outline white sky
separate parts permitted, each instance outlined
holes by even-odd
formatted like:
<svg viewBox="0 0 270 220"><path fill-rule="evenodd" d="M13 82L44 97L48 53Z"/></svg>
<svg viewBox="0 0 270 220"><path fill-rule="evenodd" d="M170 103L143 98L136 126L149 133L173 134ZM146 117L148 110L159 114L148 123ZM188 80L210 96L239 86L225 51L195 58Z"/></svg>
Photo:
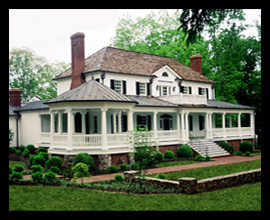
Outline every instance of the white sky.
<svg viewBox="0 0 270 220"><path fill-rule="evenodd" d="M9 9L9 49L17 47L27 47L35 51L38 56L44 56L49 62L62 61L69 63L71 62L71 55L70 36L74 33L79 31L85 33L85 57L87 57L104 47L109 45L113 41L111 40L115 35L115 30L119 19L123 17L123 15L128 13L131 14L133 19L137 17L147 15L150 11L157 12L161 9L89 9L77 10L71 9L27 9L29 10L21 9ZM254 24L253 20L257 19L260 21L261 10L248 9L243 11L246 13L246 24ZM257 31L254 28L244 33L247 35L256 35ZM174 13L177 9L168 10L170 14Z"/></svg>

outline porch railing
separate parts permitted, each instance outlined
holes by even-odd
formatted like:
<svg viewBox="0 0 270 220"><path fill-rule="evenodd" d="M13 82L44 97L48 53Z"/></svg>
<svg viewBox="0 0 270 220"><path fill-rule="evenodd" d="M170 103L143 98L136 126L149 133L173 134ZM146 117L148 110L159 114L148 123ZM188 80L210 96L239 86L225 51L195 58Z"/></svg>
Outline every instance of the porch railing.
<svg viewBox="0 0 270 220"><path fill-rule="evenodd" d="M89 147L102 146L102 135L100 134L96 134L92 135L73 135L72 138L72 146L76 148L77 147Z"/></svg>

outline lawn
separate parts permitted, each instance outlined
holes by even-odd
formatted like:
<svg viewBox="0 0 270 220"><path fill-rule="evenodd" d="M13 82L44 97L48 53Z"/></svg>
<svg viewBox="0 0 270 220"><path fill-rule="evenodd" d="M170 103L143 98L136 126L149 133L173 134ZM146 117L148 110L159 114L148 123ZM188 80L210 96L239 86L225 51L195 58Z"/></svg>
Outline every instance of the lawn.
<svg viewBox="0 0 270 220"><path fill-rule="evenodd" d="M159 168L172 166L183 165L198 163L201 163L202 161L186 160L180 160L178 161L172 161L164 162L156 164L155 163L155 167Z"/></svg>
<svg viewBox="0 0 270 220"><path fill-rule="evenodd" d="M196 178L200 180L201 179L209 178L222 175L227 175L233 173L255 169L260 168L261 166L261 160L255 160L257 161L253 161L238 163L223 165L209 167L179 171L167 173L165 174L167 178L168 179L172 179L177 180L182 177L192 177ZM155 174L151 175L147 175L153 177L157 176Z"/></svg>
<svg viewBox="0 0 270 220"><path fill-rule="evenodd" d="M22 186L14 185L9 187L9 207L10 211L14 210L19 211L65 211L69 210L76 211L105 211L103 210L112 211L207 211L218 210L227 211L235 211L239 210L244 211L250 210L257 211L261 211L261 183L256 183L254 184L246 185L209 192L191 195L183 194L164 194L148 195L130 194L103 192L101 191L77 188L56 187L48 186Z"/></svg>

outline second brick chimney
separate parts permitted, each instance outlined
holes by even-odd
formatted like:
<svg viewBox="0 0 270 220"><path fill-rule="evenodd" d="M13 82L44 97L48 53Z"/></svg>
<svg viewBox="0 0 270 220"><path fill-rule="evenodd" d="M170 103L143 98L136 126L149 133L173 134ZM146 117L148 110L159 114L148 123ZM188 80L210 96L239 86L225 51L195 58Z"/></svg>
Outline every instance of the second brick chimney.
<svg viewBox="0 0 270 220"><path fill-rule="evenodd" d="M197 54L190 57L190 68L200 73L201 75L202 73L202 56L199 54Z"/></svg>
<svg viewBox="0 0 270 220"><path fill-rule="evenodd" d="M72 89L84 83L85 81L84 77L82 73L83 73L85 69L85 65L84 46L84 39L85 35L79 31L71 36L71 41L72 65L72 80L71 84L70 89Z"/></svg>
<svg viewBox="0 0 270 220"><path fill-rule="evenodd" d="M21 90L17 88L12 88L14 89L10 89L9 92L9 101L12 106L17 107L21 107Z"/></svg>

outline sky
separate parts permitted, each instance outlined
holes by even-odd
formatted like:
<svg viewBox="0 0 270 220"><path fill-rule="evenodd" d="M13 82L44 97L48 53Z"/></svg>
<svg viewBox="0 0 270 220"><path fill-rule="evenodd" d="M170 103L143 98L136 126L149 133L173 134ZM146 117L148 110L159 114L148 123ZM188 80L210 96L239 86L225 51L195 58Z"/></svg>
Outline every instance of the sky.
<svg viewBox="0 0 270 220"><path fill-rule="evenodd" d="M34 50L37 55L45 57L50 63L58 61L63 61L67 63L71 63L71 53L70 36L77 32L83 32L85 35L85 58L113 42L112 39L115 35L115 30L118 22L125 14L129 13L132 17L134 19L140 16L144 16L152 11L156 13L161 9L77 9L9 9L9 51L13 48L21 48L26 47ZM246 14L246 24L254 24L254 19L260 20L261 9L249 9L244 11ZM258 33L254 27L243 34L250 36L254 36ZM176 12L176 9L168 9L169 14Z"/></svg>

